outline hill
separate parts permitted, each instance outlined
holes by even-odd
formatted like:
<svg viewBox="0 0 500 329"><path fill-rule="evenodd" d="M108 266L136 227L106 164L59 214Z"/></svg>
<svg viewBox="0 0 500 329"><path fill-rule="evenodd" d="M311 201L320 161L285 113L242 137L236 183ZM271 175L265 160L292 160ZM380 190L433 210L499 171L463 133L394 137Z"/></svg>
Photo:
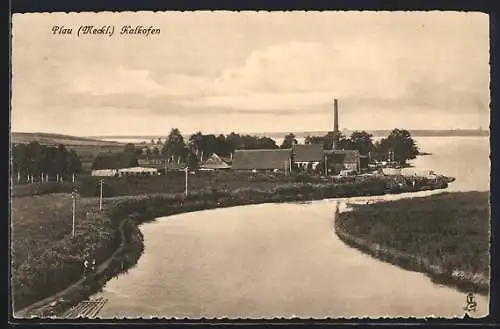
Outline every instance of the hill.
<svg viewBox="0 0 500 329"><path fill-rule="evenodd" d="M27 144L31 142L36 141L43 145L51 146L55 146L62 144L68 149L74 150L78 155L82 162L83 170L86 172L90 170L91 164L96 156L101 153L116 152L122 152L126 143L122 143L113 141L105 141L97 139L49 133L33 133L11 132L11 144Z"/></svg>
<svg viewBox="0 0 500 329"><path fill-rule="evenodd" d="M110 141L105 141L97 139L58 134L46 133L33 133L15 132L11 132L11 142L14 144L27 144L34 141L38 141L40 144L47 145L57 145L62 144L66 146L78 145L81 146L116 146L123 147L124 144L122 143Z"/></svg>

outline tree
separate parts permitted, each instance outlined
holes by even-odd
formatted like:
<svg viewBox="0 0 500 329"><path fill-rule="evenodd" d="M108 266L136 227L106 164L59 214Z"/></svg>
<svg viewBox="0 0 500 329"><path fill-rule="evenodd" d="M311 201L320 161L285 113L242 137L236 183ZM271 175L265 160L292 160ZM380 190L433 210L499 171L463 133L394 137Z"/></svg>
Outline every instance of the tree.
<svg viewBox="0 0 500 329"><path fill-rule="evenodd" d="M125 145L124 152L129 153L135 153L136 149L135 150L135 145L132 143L128 143Z"/></svg>
<svg viewBox="0 0 500 329"><path fill-rule="evenodd" d="M40 145L38 142L32 142L26 145L22 144L14 146L12 152L12 164L13 173L17 176L19 180L27 178L30 180L30 178L43 180L47 175L54 176L58 175L61 177L68 174L77 173L81 171L81 160L74 150L68 151L62 143L56 147Z"/></svg>
<svg viewBox="0 0 500 329"><path fill-rule="evenodd" d="M185 158L187 154L186 153L187 149L185 144L184 139L180 132L177 128L171 129L171 131L163 147L162 152L164 154L169 158L173 157L180 160Z"/></svg>
<svg viewBox="0 0 500 329"><path fill-rule="evenodd" d="M323 136L309 136L309 135L305 137L305 139L304 143L307 144L320 144L324 143L325 137Z"/></svg>
<svg viewBox="0 0 500 329"><path fill-rule="evenodd" d="M254 149L275 149L279 148L276 144L275 140L268 137L262 137L260 138L256 138L255 145Z"/></svg>
<svg viewBox="0 0 500 329"><path fill-rule="evenodd" d="M26 166L28 175L33 175L38 176L40 173L40 165L42 160L42 156L43 148L38 142L35 141L30 143L26 146L26 159L25 157L26 162L25 166Z"/></svg>
<svg viewBox="0 0 500 329"><path fill-rule="evenodd" d="M160 152L159 148L157 147L153 147L151 151L149 152L154 156L159 156Z"/></svg>
<svg viewBox="0 0 500 329"><path fill-rule="evenodd" d="M197 133L190 136L188 142L188 148L198 155L203 151L204 143L204 136L201 132L197 132Z"/></svg>
<svg viewBox="0 0 500 329"><path fill-rule="evenodd" d="M65 145L60 144L57 149L57 151L55 155L55 171L58 176L59 174L59 177L63 177L66 173L66 172L68 165L68 159L66 155L66 150L64 146Z"/></svg>
<svg viewBox="0 0 500 329"><path fill-rule="evenodd" d="M358 150L362 155L366 155L373 150L374 145L373 144L372 139L372 135L364 131L358 132L360 131L356 131L351 134L350 140L353 148L353 149Z"/></svg>
<svg viewBox="0 0 500 329"><path fill-rule="evenodd" d="M292 147L292 145L297 144L297 141L294 134L292 133L290 133L285 136L283 141L280 147L282 149L288 149Z"/></svg>
<svg viewBox="0 0 500 329"><path fill-rule="evenodd" d="M28 174L28 170L27 163L28 162L26 145L24 144L18 144L20 145L15 145L12 150L12 169L14 174L18 175L18 177L25 177L26 174Z"/></svg>
<svg viewBox="0 0 500 329"><path fill-rule="evenodd" d="M70 175L72 175L80 173L82 168L82 164L81 161L74 150L70 150L72 151L66 152L67 161L66 159L66 167L65 172Z"/></svg>
<svg viewBox="0 0 500 329"><path fill-rule="evenodd" d="M402 165L406 164L407 160L414 159L418 155L419 151L417 146L410 133L407 130L395 129L391 131L388 137L381 140L380 143L377 143L377 151L379 152L388 154L390 150L392 152L394 161L395 161Z"/></svg>
<svg viewBox="0 0 500 329"><path fill-rule="evenodd" d="M233 132L230 133L230 134L226 136L226 144L228 153L233 153L236 149L240 149L242 146L242 140L240 135Z"/></svg>
<svg viewBox="0 0 500 329"><path fill-rule="evenodd" d="M193 150L189 149L188 151L187 149L187 155L186 164L189 170L195 170L199 168L199 160L197 156Z"/></svg>
<svg viewBox="0 0 500 329"><path fill-rule="evenodd" d="M350 145L350 141L344 136L342 132L328 132L324 137L324 141L323 145L324 149L329 150L333 148L333 144L334 136L337 136L339 143L339 145L337 145L337 149L349 149Z"/></svg>
<svg viewBox="0 0 500 329"><path fill-rule="evenodd" d="M226 156L230 154L230 153L228 150L226 139L226 138L223 134L219 134L216 138L215 143L215 153L217 153L219 155Z"/></svg>

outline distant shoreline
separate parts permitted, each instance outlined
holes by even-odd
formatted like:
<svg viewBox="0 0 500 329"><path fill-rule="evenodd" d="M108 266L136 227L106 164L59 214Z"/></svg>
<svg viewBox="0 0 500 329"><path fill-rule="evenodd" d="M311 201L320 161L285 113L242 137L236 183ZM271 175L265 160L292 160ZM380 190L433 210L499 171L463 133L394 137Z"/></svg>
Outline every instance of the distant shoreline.
<svg viewBox="0 0 500 329"><path fill-rule="evenodd" d="M488 130L468 130L464 129L462 130L408 130L413 137L488 137L490 134ZM102 139L140 139L149 140L153 139L164 138L166 135L97 135L95 136L85 136L85 138ZM282 138L291 132L238 132L241 134L245 134L257 136L264 136L272 138ZM307 136L322 136L328 133L327 131L313 131L309 132L292 132L296 138L304 138ZM373 137L386 137L390 132L390 130L368 130L367 132L373 135ZM355 130L347 130L341 132L346 135L350 135ZM202 133L218 135L222 133L204 132ZM190 134L185 134L186 136L190 136Z"/></svg>

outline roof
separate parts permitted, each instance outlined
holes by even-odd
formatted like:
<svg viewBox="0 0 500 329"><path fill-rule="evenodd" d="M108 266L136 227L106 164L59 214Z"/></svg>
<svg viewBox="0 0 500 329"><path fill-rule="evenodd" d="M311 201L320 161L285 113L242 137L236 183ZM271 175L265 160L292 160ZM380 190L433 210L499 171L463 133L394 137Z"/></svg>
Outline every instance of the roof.
<svg viewBox="0 0 500 329"><path fill-rule="evenodd" d="M92 167L93 170L106 169L114 169L127 168L137 166L137 159L134 153L122 152L120 153L116 153L102 154L97 156L93 162Z"/></svg>
<svg viewBox="0 0 500 329"><path fill-rule="evenodd" d="M327 150L323 152L327 155L327 157L329 162L340 163L357 163L359 158L360 158L360 155L358 150Z"/></svg>
<svg viewBox="0 0 500 329"><path fill-rule="evenodd" d="M256 149L254 150L237 150L234 152L232 165L233 169L284 169L286 165L291 160L291 149Z"/></svg>
<svg viewBox="0 0 500 329"><path fill-rule="evenodd" d="M221 160L227 163L227 164L231 164L232 162L232 158L229 156L230 157L226 156L219 156Z"/></svg>
<svg viewBox="0 0 500 329"><path fill-rule="evenodd" d="M219 169L230 168L229 164L216 154L214 153L204 161L202 165L202 168L213 169Z"/></svg>
<svg viewBox="0 0 500 329"><path fill-rule="evenodd" d="M133 167L129 168L125 168L119 169L119 172L157 172L157 169L155 168L137 167Z"/></svg>
<svg viewBox="0 0 500 329"><path fill-rule="evenodd" d="M318 144L294 144L292 148L294 159L294 161L299 162L305 162L322 161L324 156L322 145Z"/></svg>

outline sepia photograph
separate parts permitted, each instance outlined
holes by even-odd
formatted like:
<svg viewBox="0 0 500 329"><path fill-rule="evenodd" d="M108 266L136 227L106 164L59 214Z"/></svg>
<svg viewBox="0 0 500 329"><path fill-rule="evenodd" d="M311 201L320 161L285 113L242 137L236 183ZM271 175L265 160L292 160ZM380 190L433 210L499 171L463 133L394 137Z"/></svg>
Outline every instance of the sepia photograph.
<svg viewBox="0 0 500 329"><path fill-rule="evenodd" d="M29 13L12 15L10 142L10 297L14 319L276 319L483 318L490 313L490 48L488 15L479 12L277 11L139 11L129 12Z"/></svg>

